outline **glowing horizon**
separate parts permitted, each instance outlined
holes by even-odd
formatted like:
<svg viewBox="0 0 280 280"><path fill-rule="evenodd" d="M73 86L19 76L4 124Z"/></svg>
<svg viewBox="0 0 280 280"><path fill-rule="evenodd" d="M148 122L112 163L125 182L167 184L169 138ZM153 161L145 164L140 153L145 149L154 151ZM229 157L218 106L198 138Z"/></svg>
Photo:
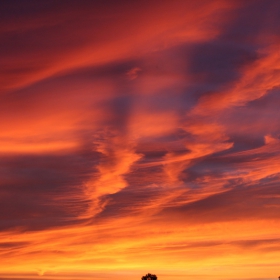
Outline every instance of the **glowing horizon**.
<svg viewBox="0 0 280 280"><path fill-rule="evenodd" d="M279 274L280 244L279 224L280 220L280 36L280 1L269 0L125 1L40 1L16 0L4 2L0 10L0 59L1 63L0 88L0 219L0 254L1 258L0 279L61 279L65 280L92 279L139 279L148 272L158 275L158 280L185 279L277 279Z"/></svg>

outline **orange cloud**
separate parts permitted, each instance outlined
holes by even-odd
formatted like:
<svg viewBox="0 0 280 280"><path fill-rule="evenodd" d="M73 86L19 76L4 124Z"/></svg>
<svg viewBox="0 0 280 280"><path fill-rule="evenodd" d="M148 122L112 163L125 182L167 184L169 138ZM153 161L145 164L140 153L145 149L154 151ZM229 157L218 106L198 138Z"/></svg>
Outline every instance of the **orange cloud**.
<svg viewBox="0 0 280 280"><path fill-rule="evenodd" d="M273 278L277 276L280 238L278 233L280 196L279 181L279 60L277 32L279 4L265 1L250 2L217 0L213 1L155 1L118 2L62 1L58 3L4 3L0 12L0 56L2 64L0 107L0 250L1 261L0 277L7 279L136 279L149 272L158 274L159 279L232 279Z"/></svg>
<svg viewBox="0 0 280 280"><path fill-rule="evenodd" d="M260 58L253 63L245 67L242 74L242 78L238 82L234 84L230 90L211 94L201 98L199 105L194 110L193 114L203 114L214 113L217 111L226 109L233 106L244 106L246 103L260 98L271 90L279 86L278 70L280 61L279 62L278 44L274 45L270 45L267 49L262 50L260 53ZM267 68L267 72L263 70Z"/></svg>
<svg viewBox="0 0 280 280"><path fill-rule="evenodd" d="M5 69L5 75L1 79L2 91L25 86L60 73L88 65L98 65L126 58L134 57L158 49L166 48L173 44L177 44L183 41L198 41L212 38L219 32L216 27L219 23L216 19L226 20L221 11L228 11L234 4L224 1L217 1L210 3L206 1L201 1L203 6L182 1L174 3L164 2L159 4L155 1L142 6L138 3L134 5L126 3L122 5L112 4L106 7L102 4L98 5L100 9L98 13L92 5L70 5L63 3L55 7L50 6L45 10L39 10L38 14L32 11L32 17L23 14L20 18L13 18L13 22L6 22L7 27L2 32L8 46L13 39L18 45L13 44L3 57ZM26 37L20 33L19 38L13 37L15 33L19 32L19 28L24 28ZM47 19L52 18L51 24ZM75 9L75 14L71 9ZM69 28L72 32L68 32Z"/></svg>

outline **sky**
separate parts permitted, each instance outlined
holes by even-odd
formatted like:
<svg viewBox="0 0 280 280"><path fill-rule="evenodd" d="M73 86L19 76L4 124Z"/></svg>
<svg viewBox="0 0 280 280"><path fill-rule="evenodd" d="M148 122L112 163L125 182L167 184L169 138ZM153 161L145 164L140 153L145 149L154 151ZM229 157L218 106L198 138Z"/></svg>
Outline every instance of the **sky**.
<svg viewBox="0 0 280 280"><path fill-rule="evenodd" d="M218 279L270 280L279 278L280 270L280 1L276 0L132 0L58 0L39 1L31 0L3 0L0 7L0 278L14 280L118 280L139 279L148 272L158 275L158 280Z"/></svg>

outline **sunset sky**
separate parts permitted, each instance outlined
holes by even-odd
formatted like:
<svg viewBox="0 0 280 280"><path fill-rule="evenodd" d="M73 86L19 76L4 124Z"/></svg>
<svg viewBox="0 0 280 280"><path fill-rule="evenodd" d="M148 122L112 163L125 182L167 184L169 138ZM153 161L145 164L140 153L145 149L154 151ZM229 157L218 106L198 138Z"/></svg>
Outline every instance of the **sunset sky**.
<svg viewBox="0 0 280 280"><path fill-rule="evenodd" d="M48 0L2 0L0 7L0 279L27 280L140 280L148 272L158 275L158 280L268 280L277 279L280 274L280 0Z"/></svg>

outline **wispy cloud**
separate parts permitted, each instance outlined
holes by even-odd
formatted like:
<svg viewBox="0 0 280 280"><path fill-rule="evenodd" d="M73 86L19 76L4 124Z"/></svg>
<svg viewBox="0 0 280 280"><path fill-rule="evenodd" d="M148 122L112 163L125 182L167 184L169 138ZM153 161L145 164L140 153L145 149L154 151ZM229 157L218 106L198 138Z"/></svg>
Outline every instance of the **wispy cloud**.
<svg viewBox="0 0 280 280"><path fill-rule="evenodd" d="M232 279L271 279L278 276L279 242L280 169L279 90L279 1L159 1L107 1L80 1L41 2L17 1L3 3L0 12L0 58L1 62L0 95L0 248L1 263L0 278L9 279L127 279L140 277L148 272L156 273L160 279L191 279L195 278Z"/></svg>

